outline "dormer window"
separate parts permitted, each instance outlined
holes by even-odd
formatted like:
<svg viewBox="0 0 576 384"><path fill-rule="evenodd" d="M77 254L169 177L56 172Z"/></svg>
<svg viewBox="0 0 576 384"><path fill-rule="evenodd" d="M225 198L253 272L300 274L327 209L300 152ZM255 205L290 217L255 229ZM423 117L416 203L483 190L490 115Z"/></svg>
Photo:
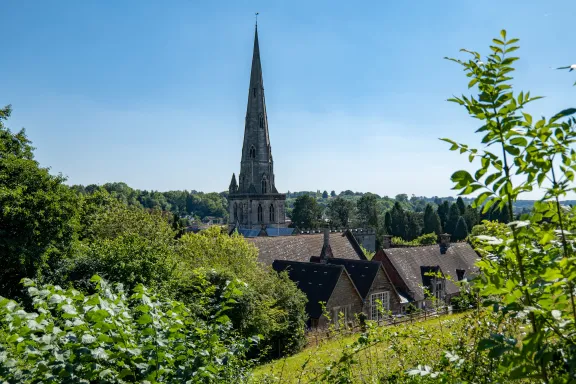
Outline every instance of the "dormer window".
<svg viewBox="0 0 576 384"><path fill-rule="evenodd" d="M254 146L251 146L249 153L250 158L254 159L256 156L256 151Z"/></svg>

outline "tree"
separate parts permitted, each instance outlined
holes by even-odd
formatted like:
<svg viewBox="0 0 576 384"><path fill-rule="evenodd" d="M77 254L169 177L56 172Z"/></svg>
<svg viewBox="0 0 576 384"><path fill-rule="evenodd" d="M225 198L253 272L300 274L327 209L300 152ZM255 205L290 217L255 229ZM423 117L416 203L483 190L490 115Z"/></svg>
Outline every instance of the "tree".
<svg viewBox="0 0 576 384"><path fill-rule="evenodd" d="M466 222L468 230L471 231L473 227L479 224L480 220L479 221L480 216L477 209L476 208L472 208L472 206L468 205L465 212L463 216Z"/></svg>
<svg viewBox="0 0 576 384"><path fill-rule="evenodd" d="M365 193L357 202L357 206L358 218L361 226L366 227L371 227L377 229L378 225L377 196L370 193Z"/></svg>
<svg viewBox="0 0 576 384"><path fill-rule="evenodd" d="M350 222L354 215L354 203L350 200L345 199L341 197L339 197L330 200L327 207L327 215L330 220L332 225L336 227L340 227L347 228Z"/></svg>
<svg viewBox="0 0 576 384"><path fill-rule="evenodd" d="M321 216L322 214L321 209L314 197L305 194L300 196L296 199L292 213L292 225L301 228L317 228L321 220Z"/></svg>
<svg viewBox="0 0 576 384"><path fill-rule="evenodd" d="M336 197L337 196L335 191L333 189L330 193L331 198L332 197Z"/></svg>
<svg viewBox="0 0 576 384"><path fill-rule="evenodd" d="M442 232L442 229L439 216L438 215L430 204L427 204L424 211L423 222L423 234L428 234L433 233L439 236Z"/></svg>
<svg viewBox="0 0 576 384"><path fill-rule="evenodd" d="M322 194L322 198L325 199L327 199L329 196L327 191L325 189Z"/></svg>
<svg viewBox="0 0 576 384"><path fill-rule="evenodd" d="M410 212L406 212L406 233L404 239L410 241L416 238L421 235L422 229L422 214L420 213L412 212L408 211Z"/></svg>
<svg viewBox="0 0 576 384"><path fill-rule="evenodd" d="M464 214L466 210L466 205L463 200L461 196L458 196L456 203L459 209L461 217L463 214L464 216Z"/></svg>
<svg viewBox="0 0 576 384"><path fill-rule="evenodd" d="M440 219L441 225L444 231L447 231L446 226L447 225L450 208L450 205L448 201L444 200L439 206L438 204L437 213Z"/></svg>
<svg viewBox="0 0 576 384"><path fill-rule="evenodd" d="M456 203L453 203L450 207L449 211L448 218L446 225L444 229L446 233L453 234L456 228L456 226L460 217L460 211Z"/></svg>
<svg viewBox="0 0 576 384"><path fill-rule="evenodd" d="M391 213L390 211L386 211L384 218L384 226L385 234L391 235L392 233L392 220Z"/></svg>
<svg viewBox="0 0 576 384"><path fill-rule="evenodd" d="M20 294L19 281L24 278L40 278L51 269L59 258L69 254L74 241L78 209L78 196L72 189L63 184L65 180L62 176L53 176L33 159L33 149L23 130L13 133L3 125L3 120L8 118L11 111L10 106L0 110L0 259L2 263L0 270L0 296L14 298Z"/></svg>
<svg viewBox="0 0 576 384"><path fill-rule="evenodd" d="M408 202L408 195L406 194L398 194L397 196L396 194L395 200L401 202Z"/></svg>
<svg viewBox="0 0 576 384"><path fill-rule="evenodd" d="M391 235L403 238L405 238L407 233L407 221L406 214L398 201L396 201L390 213L391 219Z"/></svg>
<svg viewBox="0 0 576 384"><path fill-rule="evenodd" d="M457 241L464 240L468 235L468 227L467 227L465 219L461 216L460 216L455 227L452 238Z"/></svg>

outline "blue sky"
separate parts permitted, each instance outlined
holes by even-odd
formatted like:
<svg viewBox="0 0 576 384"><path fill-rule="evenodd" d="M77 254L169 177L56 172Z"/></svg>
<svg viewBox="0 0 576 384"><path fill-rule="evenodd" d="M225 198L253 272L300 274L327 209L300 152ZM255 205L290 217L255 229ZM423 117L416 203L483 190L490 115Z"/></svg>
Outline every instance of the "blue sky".
<svg viewBox="0 0 576 384"><path fill-rule="evenodd" d="M393 196L399 193L452 196L450 176L455 170L468 167L466 159L450 151L438 137L448 137L467 143L480 142L473 132L477 124L461 108L445 101L451 95L466 92L466 78L458 66L442 58L459 55L458 50L463 47L486 52L491 39L506 27L509 36L522 39L515 87L547 98L534 104L527 112L549 115L575 102L574 76L551 68L576 62L573 27L576 1L430 1L410 2L388 1L158 1L24 1L2 1L0 20L0 104L13 104L14 112L8 124L13 130L24 126L37 149L36 155L41 164L67 176L70 183L84 184L123 181L136 188L160 190L185 189L220 191L228 188L231 174L239 169L253 40L254 12L259 11L259 36L277 187L279 191L349 189Z"/></svg>

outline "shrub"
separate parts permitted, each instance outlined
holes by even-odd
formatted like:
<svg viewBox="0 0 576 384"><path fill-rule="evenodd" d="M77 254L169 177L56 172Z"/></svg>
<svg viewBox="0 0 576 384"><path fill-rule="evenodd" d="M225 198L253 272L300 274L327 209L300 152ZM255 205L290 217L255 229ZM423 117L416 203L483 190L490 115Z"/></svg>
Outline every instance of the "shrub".
<svg viewBox="0 0 576 384"><path fill-rule="evenodd" d="M92 281L97 283L95 294L87 296L73 289L64 290L56 285L37 286L32 280L24 280L36 312L25 312L16 302L0 297L0 325L4 333L0 332L0 377L11 382L73 383L84 382L116 383L137 382L173 382L210 383L240 381L246 376L247 367L243 359L248 341L235 338L232 332L231 324L225 313L226 306L217 312L210 323L194 317L182 303L162 298L150 292L142 284L136 287L133 295L128 298L120 285L110 286L96 275ZM232 296L238 294L235 282L230 282L222 293L223 302L233 302Z"/></svg>

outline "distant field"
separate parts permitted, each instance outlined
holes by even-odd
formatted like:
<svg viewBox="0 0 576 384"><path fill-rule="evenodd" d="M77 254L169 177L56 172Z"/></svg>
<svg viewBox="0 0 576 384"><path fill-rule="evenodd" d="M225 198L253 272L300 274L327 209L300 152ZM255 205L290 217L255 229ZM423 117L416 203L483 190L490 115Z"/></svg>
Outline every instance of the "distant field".
<svg viewBox="0 0 576 384"><path fill-rule="evenodd" d="M438 317L417 323L380 327L374 331L380 341L376 344L358 352L357 357L358 364L353 366L351 375L354 382L363 383L375 383L385 379L391 380L404 375L406 370L438 360L443 356L453 339L452 335L460 333L465 313ZM332 339L321 342L319 346L309 347L300 353L290 357L257 367L254 371L253 383L305 383L313 381L332 361L337 361L341 356L342 351L348 348L353 348L352 344L357 340L359 335L336 336Z"/></svg>

